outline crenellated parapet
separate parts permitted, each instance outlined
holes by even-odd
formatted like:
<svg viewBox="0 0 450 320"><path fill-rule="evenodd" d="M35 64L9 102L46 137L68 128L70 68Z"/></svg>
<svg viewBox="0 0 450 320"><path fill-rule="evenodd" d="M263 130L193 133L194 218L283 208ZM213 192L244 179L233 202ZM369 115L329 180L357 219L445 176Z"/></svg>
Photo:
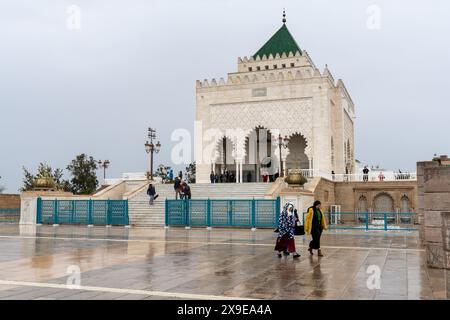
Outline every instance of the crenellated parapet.
<svg viewBox="0 0 450 320"><path fill-rule="evenodd" d="M313 61L310 56L306 50L304 50L303 53L303 55L310 65L314 68L316 68L316 67Z"/></svg>
<svg viewBox="0 0 450 320"><path fill-rule="evenodd" d="M241 58L240 56L238 59L238 64L256 62L271 60L287 59L288 58L301 57L302 55L303 54L298 51L294 52L290 52L286 53L284 52L280 55L278 52L275 56L271 54L269 54L269 56L264 55L260 56L259 55L253 56L248 56L250 57L245 56Z"/></svg>
<svg viewBox="0 0 450 320"><path fill-rule="evenodd" d="M328 65L325 65L325 66L324 70L322 74L323 76L328 78L330 82L330 83L334 88L336 85L334 78L331 73L328 67Z"/></svg>
<svg viewBox="0 0 450 320"><path fill-rule="evenodd" d="M345 97L349 104L349 109L352 114L355 114L355 108L354 103L349 93L346 88L344 83L342 79L338 79L336 86L341 92L341 94Z"/></svg>
<svg viewBox="0 0 450 320"><path fill-rule="evenodd" d="M289 81L305 79L322 76L318 69L312 70L311 68L307 69L302 69L298 68L296 69L272 70L256 73L229 73L226 79L222 78L218 80L214 78L210 80L206 79L196 81L196 88L206 88L239 85L244 84L259 83L279 81Z"/></svg>
<svg viewBox="0 0 450 320"><path fill-rule="evenodd" d="M253 72L282 69L289 68L311 66L311 65L306 57L304 57L300 51L296 51L294 54L294 52L272 54L267 55L263 54L262 56L259 55L239 57L238 60L238 72Z"/></svg>
<svg viewBox="0 0 450 320"><path fill-rule="evenodd" d="M304 74L299 70L295 71L284 71L272 72L260 74L247 75L235 74L229 74L226 81L224 78L220 78L218 81L214 78L209 81L208 79L204 79L203 81L197 80L196 85L197 88L203 88L225 86L235 85L256 83L272 81L295 80L302 79L308 77L308 75Z"/></svg>
<svg viewBox="0 0 450 320"><path fill-rule="evenodd" d="M302 52L298 51L294 53L292 52L266 56L246 56L238 58L238 72L234 73L229 73L226 78L197 80L196 88L209 88L266 82L283 81L317 78L321 78L325 77L329 82L331 87L337 87L334 78L326 65L322 73L315 65L306 50Z"/></svg>

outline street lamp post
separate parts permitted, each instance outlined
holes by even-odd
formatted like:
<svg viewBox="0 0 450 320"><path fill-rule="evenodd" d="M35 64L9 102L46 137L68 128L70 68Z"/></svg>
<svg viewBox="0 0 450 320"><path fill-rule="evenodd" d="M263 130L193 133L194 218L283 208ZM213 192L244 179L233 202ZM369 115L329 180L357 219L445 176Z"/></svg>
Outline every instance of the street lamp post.
<svg viewBox="0 0 450 320"><path fill-rule="evenodd" d="M283 138L280 133L279 135L278 140L279 151L280 161L280 176L283 177L284 177L284 172L282 156L282 147L286 149L289 142L289 138L286 136Z"/></svg>
<svg viewBox="0 0 450 320"><path fill-rule="evenodd" d="M155 139L156 141L156 130L152 128L148 128L148 135L149 141L146 141L145 146L145 150L149 155L150 153L150 168L149 173L147 176L148 179L153 180L153 154L155 153L159 153L161 146L160 142L158 141L155 145L153 141Z"/></svg>
<svg viewBox="0 0 450 320"><path fill-rule="evenodd" d="M103 160L105 161L99 160L98 163L99 167L102 168L103 168L103 175L104 181L105 183L106 175L106 170L109 166L110 165L110 161L108 160Z"/></svg>

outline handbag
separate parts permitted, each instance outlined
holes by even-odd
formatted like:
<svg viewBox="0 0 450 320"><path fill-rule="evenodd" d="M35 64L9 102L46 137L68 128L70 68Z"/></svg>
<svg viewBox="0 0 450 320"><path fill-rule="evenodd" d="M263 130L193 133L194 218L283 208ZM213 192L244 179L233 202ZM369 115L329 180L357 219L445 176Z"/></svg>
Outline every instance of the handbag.
<svg viewBox="0 0 450 320"><path fill-rule="evenodd" d="M294 231L294 235L305 235L304 226L305 225L296 225Z"/></svg>

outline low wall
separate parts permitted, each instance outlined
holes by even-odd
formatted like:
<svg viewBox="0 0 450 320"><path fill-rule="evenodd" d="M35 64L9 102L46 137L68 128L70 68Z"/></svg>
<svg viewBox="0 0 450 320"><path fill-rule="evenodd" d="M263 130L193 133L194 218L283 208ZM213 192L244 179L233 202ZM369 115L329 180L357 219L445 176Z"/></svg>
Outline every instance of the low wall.
<svg viewBox="0 0 450 320"><path fill-rule="evenodd" d="M37 207L37 198L39 197L53 199L60 199L66 197L73 199L79 198L68 192L61 192L39 191L29 191L23 192L20 196L20 224L25 225L36 225Z"/></svg>
<svg viewBox="0 0 450 320"><path fill-rule="evenodd" d="M338 183L322 178L321 178L314 191L314 198L321 201L322 208L327 212L331 211L331 205L339 204L337 203L336 202L336 184L339 184Z"/></svg>
<svg viewBox="0 0 450 320"><path fill-rule="evenodd" d="M20 208L20 195L18 194L0 194L0 209L13 209Z"/></svg>
<svg viewBox="0 0 450 320"><path fill-rule="evenodd" d="M341 212L359 212L359 199L364 196L367 200L368 209L374 209L374 201L378 194L386 194L392 198L395 210L400 209L401 205L401 197L406 196L410 201L410 209L413 213L417 208L417 181L378 181L370 182L335 182L335 204L341 205Z"/></svg>

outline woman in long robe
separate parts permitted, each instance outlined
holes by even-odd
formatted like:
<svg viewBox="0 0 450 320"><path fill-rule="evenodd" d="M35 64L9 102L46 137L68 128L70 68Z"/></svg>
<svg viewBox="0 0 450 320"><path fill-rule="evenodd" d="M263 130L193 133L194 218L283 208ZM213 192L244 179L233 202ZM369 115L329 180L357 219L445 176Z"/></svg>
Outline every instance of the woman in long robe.
<svg viewBox="0 0 450 320"><path fill-rule="evenodd" d="M282 252L294 253L293 258L298 258L301 256L296 252L294 234L296 219L293 211L295 207L290 203L286 203L280 215L279 222L278 231L278 235L275 248L275 251L278 251L278 257L282 258Z"/></svg>

